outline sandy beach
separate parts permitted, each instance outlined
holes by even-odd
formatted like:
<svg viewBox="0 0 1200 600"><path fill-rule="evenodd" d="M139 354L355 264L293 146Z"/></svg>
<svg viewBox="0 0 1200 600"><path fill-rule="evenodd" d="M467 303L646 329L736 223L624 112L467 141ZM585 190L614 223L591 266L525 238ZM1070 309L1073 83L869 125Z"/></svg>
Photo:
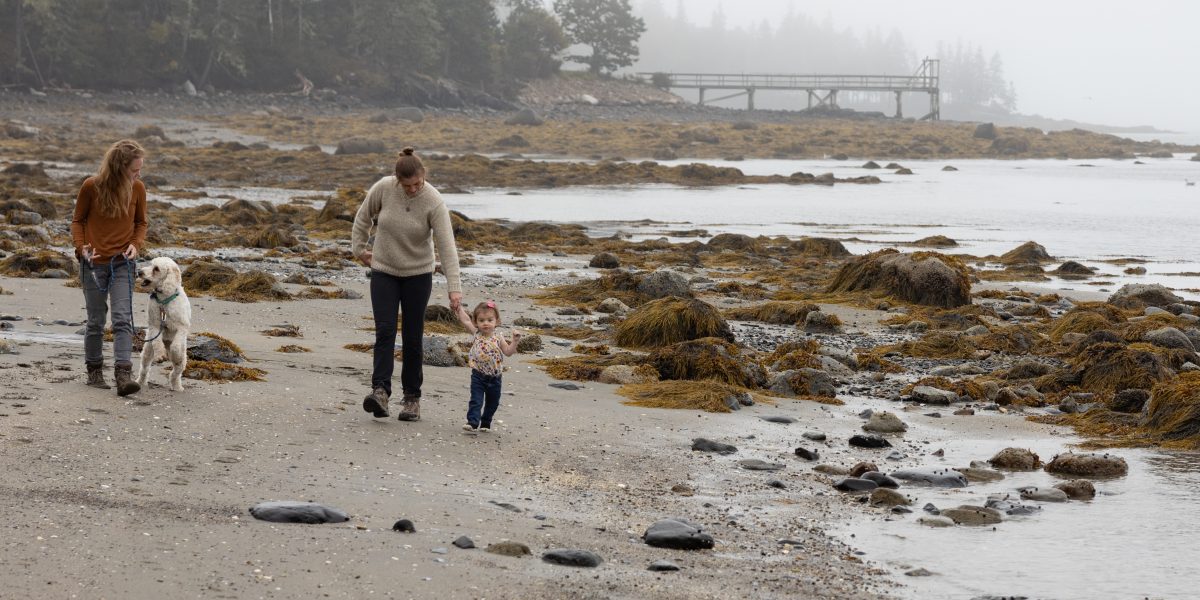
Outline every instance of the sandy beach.
<svg viewBox="0 0 1200 600"><path fill-rule="evenodd" d="M1133 411L1115 410L1114 394L1190 378L1185 362L1200 360L1183 347L1152 346L1154 327L1194 331L1197 304L1164 293L1148 307L1104 305L1109 292L1065 292L1041 275L1058 262L1030 241L1003 256L952 256L954 241L906 244L905 253L938 263L925 303L901 295L915 287L873 281L870 291L829 284L892 250L852 256L838 240L682 232L685 241L588 238L578 224L517 223L456 214L456 230L465 264L465 304L494 298L506 322L542 323L543 349L509 358L497 431L473 435L464 432L469 368L426 366L421 422L374 419L360 408L370 380L370 356L345 347L373 342L365 270L349 262L347 217L390 153L332 155L323 150L346 123L365 125L366 110L292 104L248 120L222 118L227 105L252 101L223 96L212 104L167 97L133 116L112 111L99 118L80 110L87 100L3 98L42 130L35 137L4 139L1 157L20 167L0 179L9 200L0 259L25 276L0 275L0 507L8 517L0 538L0 598L824 598L837 600L923 597L910 582L939 572L939 564L870 554L844 533L851 527L920 519L932 490L904 483L908 506L875 505L833 487L862 462L881 470L964 468L1009 445L1035 444L1044 460L1083 441L1071 429L1027 420L1080 424L1065 407L1096 408L1131 445L1160 444L1173 431L1139 430ZM240 302L193 290L193 333L212 332L240 347L263 381L184 380L185 392L165 388L165 366L156 367L148 390L123 398L84 385L83 298L70 279L44 278L63 265L69 206L83 170L107 139L163 119L166 132L141 132L151 138L151 253L177 257L186 266L275 273L246 294L275 291L276 280L320 279L318 292L343 298ZM535 299L549 286L606 277L641 282L660 273L674 277L714 312L765 304L784 306L782 319L732 317L741 367L759 369L755 403L729 413L628 406L617 384L555 380L534 360L579 355L588 345L615 344L613 331L628 316L602 315L596 306L604 298L566 295L555 303ZM634 162L557 163L460 155L434 163L452 181L497 187L574 185L600 173L611 183L727 184L727 173L694 166L655 171ZM497 115L434 115L423 127L429 143L466 153L472 138L510 131ZM249 507L267 501L313 501L346 511L344 524L271 524L251 517ZM772 379L799 370L765 358L783 342L820 341L790 357L828 385L827 392L774 394ZM641 537L661 519L683 518L716 539L701 552L650 547ZM848 443L863 431L866 410L892 412L911 427L887 436L892 448L865 448ZM276 204L224 197L213 186L284 185L297 196ZM949 126L950 157L986 155L987 142L975 142L968 125ZM1137 144L1078 134L1083 157L1143 151ZM554 548L589 551L603 559L597 568L572 568L541 560ZM982 505L993 490L1015 493L1015 482L936 493L956 504ZM558 152L553 128L527 132L532 151ZM1138 360L1119 381L1091 341L1113 356ZM692 450L693 439L704 438L738 447L727 455ZM413 126L399 121L377 127L388 146ZM614 252L621 269L587 268L589 259ZM912 395L919 380L943 395L944 405ZM985 593L1001 596L1019 592L978 575ZM866 183L788 176L785 185ZM307 283L278 283L294 299L314 289ZM299 327L299 338L263 335L284 324ZM135 324L145 326L145 294L135 296ZM964 526L947 531L960 543L981 529ZM445 304L445 279L436 276L433 303ZM833 329L809 328L808 314L818 312ZM582 136L593 123L555 123ZM837 127L887 129L889 124L836 123ZM715 148L681 145L684 151L712 157ZM263 124L304 124L273 135ZM596 151L625 152L630 139ZM1024 157L1067 151L1047 145ZM494 551L525 545L520 557ZM661 296L638 296L635 310ZM657 560L679 571L648 570ZM391 529L411 519L415 532ZM280 352L289 343L311 351Z"/></svg>

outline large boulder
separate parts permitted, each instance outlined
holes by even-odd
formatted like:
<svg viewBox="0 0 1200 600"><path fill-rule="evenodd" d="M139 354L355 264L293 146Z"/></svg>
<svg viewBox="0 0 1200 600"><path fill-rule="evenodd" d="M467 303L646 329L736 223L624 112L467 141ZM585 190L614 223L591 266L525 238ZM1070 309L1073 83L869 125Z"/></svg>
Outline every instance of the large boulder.
<svg viewBox="0 0 1200 600"><path fill-rule="evenodd" d="M1162 308L1172 304L1183 302L1183 299L1172 292L1167 288L1159 284L1126 284L1108 298L1108 303L1121 308L1141 310L1148 306L1152 306Z"/></svg>
<svg viewBox="0 0 1200 600"><path fill-rule="evenodd" d="M1000 262L1009 265L1019 265L1038 264L1052 262L1055 260L1053 256L1049 255L1045 247L1033 241L1028 241L1000 256Z"/></svg>
<svg viewBox="0 0 1200 600"><path fill-rule="evenodd" d="M970 304L970 277L966 266L958 259L932 252L912 253L901 253L894 249L885 249L852 260L841 268L834 280L826 290L831 293L842 293L860 291L873 291L882 292L911 303L950 308Z"/></svg>
<svg viewBox="0 0 1200 600"><path fill-rule="evenodd" d="M1128 465L1123 458L1107 454L1079 454L1068 452L1054 457L1044 468L1047 472L1075 477L1105 477L1124 476L1128 471Z"/></svg>
<svg viewBox="0 0 1200 600"><path fill-rule="evenodd" d="M667 269L655 271L644 277L637 285L637 291L653 299L663 298L672 296L687 297L691 295L688 281L680 273Z"/></svg>
<svg viewBox="0 0 1200 600"><path fill-rule="evenodd" d="M537 115L531 108L526 108L519 111L504 121L508 125L537 126L544 124L544 120Z"/></svg>
<svg viewBox="0 0 1200 600"><path fill-rule="evenodd" d="M352 138L339 141L334 154L338 155L386 153L386 145L382 140L362 138Z"/></svg>
<svg viewBox="0 0 1200 600"><path fill-rule="evenodd" d="M852 255L839 240L828 238L806 237L791 243L789 248L803 255L808 256L827 258L840 258Z"/></svg>
<svg viewBox="0 0 1200 600"><path fill-rule="evenodd" d="M1178 329L1173 327L1165 327L1149 331L1143 334L1142 339L1146 342L1164 348L1177 348L1195 352L1196 350L1191 340L1188 336Z"/></svg>
<svg viewBox="0 0 1200 600"><path fill-rule="evenodd" d="M1032 471L1038 469L1042 464L1038 455L1030 450L1010 447L1000 451L990 459L988 461L994 468L1013 471Z"/></svg>
<svg viewBox="0 0 1200 600"><path fill-rule="evenodd" d="M708 241L706 245L709 250L714 251L732 250L746 252L754 252L756 248L756 242L754 238L744 234L727 233L723 233L715 236Z"/></svg>
<svg viewBox="0 0 1200 600"><path fill-rule="evenodd" d="M785 371L776 375L769 385L769 389L777 394L787 397L803 396L832 398L836 396L836 387L831 377L823 371L810 368L804 368Z"/></svg>
<svg viewBox="0 0 1200 600"><path fill-rule="evenodd" d="M992 140L996 139L996 130L993 123L987 122L989 123L981 123L974 129L973 137L977 139L983 139Z"/></svg>
<svg viewBox="0 0 1200 600"><path fill-rule="evenodd" d="M447 367L466 366L467 362L462 353L458 351L451 338L441 335L426 335L422 344L423 364L428 366Z"/></svg>

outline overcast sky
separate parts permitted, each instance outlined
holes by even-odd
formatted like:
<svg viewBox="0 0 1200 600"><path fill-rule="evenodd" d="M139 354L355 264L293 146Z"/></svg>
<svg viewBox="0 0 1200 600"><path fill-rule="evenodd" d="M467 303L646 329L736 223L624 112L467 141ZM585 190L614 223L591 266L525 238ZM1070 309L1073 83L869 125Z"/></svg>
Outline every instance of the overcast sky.
<svg viewBox="0 0 1200 600"><path fill-rule="evenodd" d="M681 2L690 21L707 25L719 4L730 28L775 20L790 9L821 19L828 15L837 29L850 29L860 34L870 28L898 29L920 56L933 55L939 40L951 43L959 39L983 47L986 56L998 50L1018 94L1018 112L1118 126L1145 125L1200 133L1200 2L1192 0L1007 0L984 3L974 0L682 0L659 0L670 15Z"/></svg>

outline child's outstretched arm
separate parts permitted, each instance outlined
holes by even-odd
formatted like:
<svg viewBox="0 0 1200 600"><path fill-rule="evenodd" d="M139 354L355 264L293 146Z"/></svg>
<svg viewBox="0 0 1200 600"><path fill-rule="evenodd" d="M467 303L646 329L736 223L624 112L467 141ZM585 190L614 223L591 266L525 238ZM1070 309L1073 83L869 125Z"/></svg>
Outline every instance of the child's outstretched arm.
<svg viewBox="0 0 1200 600"><path fill-rule="evenodd" d="M501 336L501 349L506 356L513 356L517 351L518 345L521 338L521 333L520 333L514 329L512 335L512 339L510 343Z"/></svg>
<svg viewBox="0 0 1200 600"><path fill-rule="evenodd" d="M460 321L468 331L473 334L477 332L477 330L470 316L463 307L460 305L457 312L457 315Z"/></svg>

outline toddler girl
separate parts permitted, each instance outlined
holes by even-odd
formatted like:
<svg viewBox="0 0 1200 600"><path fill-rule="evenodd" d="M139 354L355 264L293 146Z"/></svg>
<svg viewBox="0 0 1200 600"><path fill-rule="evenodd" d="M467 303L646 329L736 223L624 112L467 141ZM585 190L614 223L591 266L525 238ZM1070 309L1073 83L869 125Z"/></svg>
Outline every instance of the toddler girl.
<svg viewBox="0 0 1200 600"><path fill-rule="evenodd" d="M473 432L478 431L487 432L491 430L493 417L499 405L503 359L516 353L521 334L514 331L511 343L495 330L500 325L500 316L494 301L488 300L477 305L469 316L460 305L458 313L461 322L474 336L468 357L471 370L470 398L467 414L467 422L463 427L464 431Z"/></svg>

